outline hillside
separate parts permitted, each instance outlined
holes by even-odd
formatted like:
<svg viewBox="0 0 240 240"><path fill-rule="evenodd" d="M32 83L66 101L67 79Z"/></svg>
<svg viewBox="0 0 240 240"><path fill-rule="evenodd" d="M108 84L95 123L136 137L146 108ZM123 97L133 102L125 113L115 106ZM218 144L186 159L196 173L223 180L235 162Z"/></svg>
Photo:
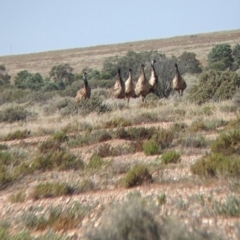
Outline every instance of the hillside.
<svg viewBox="0 0 240 240"><path fill-rule="evenodd" d="M63 63L68 63L73 67L75 72L80 72L86 67L101 70L103 61L108 57L118 55L123 55L128 51L132 50L137 52L140 51L144 51L157 50L169 56L173 55L178 56L185 51L196 53L196 56L204 66L206 64L207 56L212 47L216 44L222 43L226 43L233 45L240 42L240 30L233 30L231 31L226 31L184 36L178 36L170 38L162 39L147 40L135 42L130 42L118 44L97 46L82 48L70 49L58 51L53 51L20 55L6 56L0 57L0 64L4 64L12 78L18 72L26 69L31 72L39 72L42 76L47 76L52 67L55 65Z"/></svg>
<svg viewBox="0 0 240 240"><path fill-rule="evenodd" d="M173 93L167 98L160 99L151 93L146 98L146 102L142 103L140 98L131 98L129 104L123 99L113 99L109 97L109 89L100 88L92 89L91 98L78 103L74 102L74 95L63 95L64 90L48 91L25 89L7 86L1 90L0 120L0 240L80 240L161 239L240 240L240 157L240 92L235 93L234 98L222 101L212 99L200 105L188 99L190 87L199 80L199 74L184 74L187 88L182 97ZM69 63L78 73L85 67L101 69L102 63L106 57L125 54L129 50L139 51L158 50L168 55L179 55L184 51L196 52L198 60L205 64L210 49L217 43L228 43L232 45L240 42L240 30L195 35L94 47L11 56L0 57L0 64L4 64L11 76L24 69L47 75L52 66L61 63ZM220 73L232 74L236 73L228 70ZM223 80L231 84L228 77Z"/></svg>

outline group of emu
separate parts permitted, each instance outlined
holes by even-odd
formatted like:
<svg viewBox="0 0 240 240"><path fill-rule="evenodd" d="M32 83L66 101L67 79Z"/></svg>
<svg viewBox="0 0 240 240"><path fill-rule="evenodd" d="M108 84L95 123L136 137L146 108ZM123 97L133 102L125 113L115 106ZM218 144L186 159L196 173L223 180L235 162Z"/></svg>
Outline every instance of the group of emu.
<svg viewBox="0 0 240 240"><path fill-rule="evenodd" d="M120 70L118 68L117 76L117 80L115 84L111 90L110 95L112 98L122 99L126 98L129 104L130 98L134 98L141 97L143 103L145 101L145 97L150 93L154 93L158 86L158 77L156 73L154 65L156 62L154 59L151 63L151 75L149 80L146 78L144 69L145 65L143 63L141 66L141 73L135 86L132 77L132 71L130 67L129 71L129 75L128 79L124 82L121 77ZM183 95L183 92L187 87L186 83L179 73L178 66L179 65L175 64L175 76L172 82L172 86L173 90L178 91L179 95ZM83 75L84 87L79 90L75 98L75 102L79 102L83 99L90 98L91 94L91 89L87 81L86 72L84 72Z"/></svg>

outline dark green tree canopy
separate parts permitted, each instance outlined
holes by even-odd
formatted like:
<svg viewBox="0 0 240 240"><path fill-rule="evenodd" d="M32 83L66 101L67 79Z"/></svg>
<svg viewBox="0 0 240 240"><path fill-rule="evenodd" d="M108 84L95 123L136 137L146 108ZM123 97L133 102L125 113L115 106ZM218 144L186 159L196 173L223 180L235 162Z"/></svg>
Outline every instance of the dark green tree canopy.
<svg viewBox="0 0 240 240"><path fill-rule="evenodd" d="M44 84L44 82L42 76L38 73L33 73L35 74L30 73L26 70L23 70L18 73L15 78L15 85L17 88L26 89L28 88L34 90L40 90Z"/></svg>
<svg viewBox="0 0 240 240"><path fill-rule="evenodd" d="M228 44L219 44L214 46L208 56L208 67L213 69L223 71L229 68L230 69L231 69L234 61L232 54L232 50L230 45Z"/></svg>
<svg viewBox="0 0 240 240"><path fill-rule="evenodd" d="M74 80L73 68L68 64L66 63L67 64L62 64L52 67L52 68L49 74L50 78L53 79L54 82L60 81L60 80L64 82L67 85L71 85L71 84Z"/></svg>
<svg viewBox="0 0 240 240"><path fill-rule="evenodd" d="M200 62L197 58L196 60L196 54L192 52L187 52L185 51L180 55L178 59L184 69L185 72L192 73L201 73L202 71L202 67Z"/></svg>
<svg viewBox="0 0 240 240"><path fill-rule="evenodd" d="M236 44L233 48L232 54L235 62L239 65L240 65L240 44Z"/></svg>
<svg viewBox="0 0 240 240"><path fill-rule="evenodd" d="M0 65L0 85L8 85L10 84L10 80L11 76L7 74L9 73L6 72L6 68L5 65L1 64Z"/></svg>

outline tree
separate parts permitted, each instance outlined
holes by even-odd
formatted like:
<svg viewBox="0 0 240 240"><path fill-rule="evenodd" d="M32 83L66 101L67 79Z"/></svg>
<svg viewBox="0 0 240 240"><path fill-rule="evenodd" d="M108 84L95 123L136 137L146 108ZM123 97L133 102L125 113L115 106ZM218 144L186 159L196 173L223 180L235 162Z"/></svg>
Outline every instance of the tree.
<svg viewBox="0 0 240 240"><path fill-rule="evenodd" d="M51 80L51 78L55 81L53 82L62 81L67 85L71 85L74 80L73 68L68 64L62 64L64 65L59 65L52 67L52 68L49 74Z"/></svg>
<svg viewBox="0 0 240 240"><path fill-rule="evenodd" d="M44 83L42 76L38 73L33 74L28 72L27 70L22 70L24 71L20 71L15 78L15 83L16 87L23 89L27 89L28 88L34 90L40 90Z"/></svg>
<svg viewBox="0 0 240 240"><path fill-rule="evenodd" d="M6 68L5 65L1 64L0 67L0 85L8 85L10 84L10 80L11 76L7 74L9 73L6 72Z"/></svg>
<svg viewBox="0 0 240 240"><path fill-rule="evenodd" d="M231 69L234 61L232 54L231 46L228 44L219 44L212 48L212 49L208 56L208 67L213 69L223 71L229 68L230 69Z"/></svg>
<svg viewBox="0 0 240 240"><path fill-rule="evenodd" d="M192 52L187 52L185 51L180 55L178 59L181 64L182 68L182 71L184 68L184 72L193 73L201 73L202 71L202 67L200 62L197 58L196 60L196 54Z"/></svg>
<svg viewBox="0 0 240 240"><path fill-rule="evenodd" d="M233 48L232 54L234 59L234 62L237 66L238 68L240 64L240 44L236 44Z"/></svg>

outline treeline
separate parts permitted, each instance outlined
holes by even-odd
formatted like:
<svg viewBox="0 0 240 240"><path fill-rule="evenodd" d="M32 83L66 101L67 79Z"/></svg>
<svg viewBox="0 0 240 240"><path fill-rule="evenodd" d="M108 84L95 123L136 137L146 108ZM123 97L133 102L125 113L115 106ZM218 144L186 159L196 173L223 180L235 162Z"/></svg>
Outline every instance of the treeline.
<svg viewBox="0 0 240 240"><path fill-rule="evenodd" d="M128 74L128 70L131 66L133 77L136 81L140 72L141 63L146 65L145 71L148 78L150 71L150 63L154 58L157 63L155 66L159 79L160 83L156 93L159 98L168 97L172 89L171 84L174 74L174 63L177 63L182 76L186 73L193 74L199 74L199 85L193 87L189 93L189 97L194 101L201 103L207 101L213 94L218 100L229 98L234 94L236 89L239 85L239 76L234 72L240 67L240 45L236 44L233 48L228 44L220 44L213 47L208 56L207 66L203 68L195 53L189 52L183 52L179 57L173 56L169 57L157 51L136 52L130 51L124 56L118 56L110 57L105 60L101 71L89 68L82 69L88 73L88 80L92 89L97 87L106 88L112 87L116 78L117 69L121 68L122 79L127 79ZM82 73L74 73L74 69L68 64L62 64L54 66L50 71L48 76L44 78L40 73L32 73L27 70L19 71L13 80L8 74L6 66L2 64L0 66L0 92L2 93L7 89L17 89L46 92L57 92L64 96L74 97L77 91L82 85ZM223 96L219 97L219 94L215 95L216 88L215 84L219 87L231 89L231 93L227 93L223 90L219 91ZM214 88L211 93L205 94L207 84L204 83L209 83L210 87ZM229 71L232 73L223 74L224 71ZM4 102L0 96L0 105ZM198 96L196 100L196 95Z"/></svg>

